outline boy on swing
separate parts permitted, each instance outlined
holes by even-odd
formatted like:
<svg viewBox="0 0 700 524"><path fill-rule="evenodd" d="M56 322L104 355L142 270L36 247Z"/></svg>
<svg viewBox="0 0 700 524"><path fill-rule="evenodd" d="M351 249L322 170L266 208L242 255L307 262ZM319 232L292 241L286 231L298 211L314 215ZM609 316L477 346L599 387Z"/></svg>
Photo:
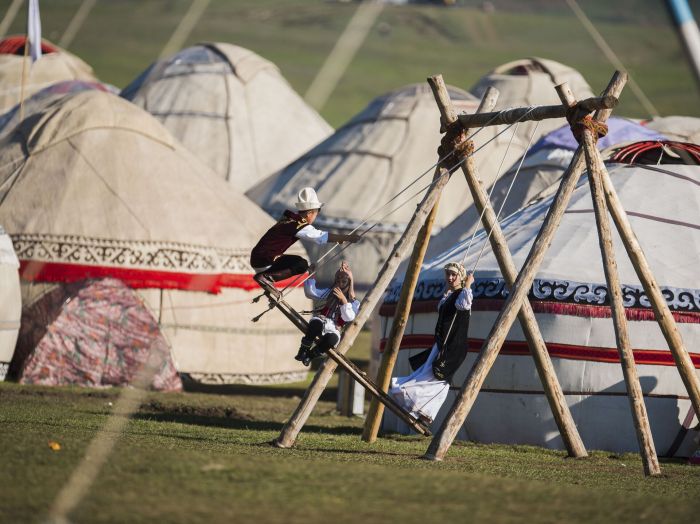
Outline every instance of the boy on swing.
<svg viewBox="0 0 700 524"><path fill-rule="evenodd" d="M287 255L283 253L298 240L303 239L321 245L330 242L357 242L360 237L356 234L337 234L320 230L312 226L323 204L319 201L314 189L310 187L304 187L298 194L298 199L295 205L297 212L285 210L282 217L261 238L251 252L250 264L257 274L253 277L259 284L274 288L274 283L306 272L309 267L308 262L302 257L295 255Z"/></svg>
<svg viewBox="0 0 700 524"><path fill-rule="evenodd" d="M305 293L307 297L316 300L326 300L316 311L319 312L309 320L309 326L305 335L302 339L300 347L295 359L301 361L306 367L315 358L325 353L332 347L336 347L340 340L340 330L345 323L354 320L359 309L360 303L355 297L352 277L352 273L347 262L343 261L336 272L332 288L320 289L316 287L316 279L308 278L304 284ZM319 340L312 349L314 341L318 336Z"/></svg>

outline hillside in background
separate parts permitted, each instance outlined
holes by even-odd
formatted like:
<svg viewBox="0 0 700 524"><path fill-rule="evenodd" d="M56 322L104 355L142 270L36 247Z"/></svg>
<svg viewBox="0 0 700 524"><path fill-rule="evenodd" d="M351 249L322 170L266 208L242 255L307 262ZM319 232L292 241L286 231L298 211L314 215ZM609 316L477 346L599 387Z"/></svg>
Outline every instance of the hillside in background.
<svg viewBox="0 0 700 524"><path fill-rule="evenodd" d="M614 70L563 0L492 1L496 11L488 13L481 9L483 2L474 0L452 8L423 5L386 7L321 114L336 128L365 106L373 97L403 85L424 81L431 74L442 73L448 83L467 89L482 75L497 65L525 56L538 56L556 60L580 70L596 92L603 89ZM246 47L277 64L291 85L303 95L356 8L356 3L339 3L316 0L212 0L186 44L203 41L223 41ZM588 0L579 3L662 115L681 114L700 116L698 90L663 2L651 0ZM102 80L122 88L158 57L192 0L99 0L69 48L90 64ZM82 0L41 0L43 36L57 43ZM649 117L628 88L615 114L641 118ZM10 33L24 32L24 11L13 22ZM0 13L4 13L11 0L0 1Z"/></svg>

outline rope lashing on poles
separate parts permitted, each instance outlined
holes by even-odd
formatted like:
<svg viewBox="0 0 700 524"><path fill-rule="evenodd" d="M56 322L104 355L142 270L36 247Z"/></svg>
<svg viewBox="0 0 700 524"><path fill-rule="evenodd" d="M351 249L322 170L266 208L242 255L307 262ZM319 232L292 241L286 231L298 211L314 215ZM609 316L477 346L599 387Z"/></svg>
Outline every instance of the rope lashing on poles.
<svg viewBox="0 0 700 524"><path fill-rule="evenodd" d="M598 138L606 136L608 132L608 128L607 124L594 120L591 115L583 110L578 105L571 108L567 111L566 119L569 123L572 133L578 144L582 142L583 133L586 129L590 130L594 137L594 141L598 141Z"/></svg>

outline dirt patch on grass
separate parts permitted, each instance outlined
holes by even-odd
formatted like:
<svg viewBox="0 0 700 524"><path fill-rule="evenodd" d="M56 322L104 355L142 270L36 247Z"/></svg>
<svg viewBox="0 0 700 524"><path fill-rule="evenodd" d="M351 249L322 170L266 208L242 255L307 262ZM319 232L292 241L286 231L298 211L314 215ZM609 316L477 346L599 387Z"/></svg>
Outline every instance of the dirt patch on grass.
<svg viewBox="0 0 700 524"><path fill-rule="evenodd" d="M198 417L217 418L225 418L239 420L246 420L250 421L257 420L253 416L242 412L231 406L200 406L177 403L166 403L156 400L150 400L142 405L140 409L140 413L168 414L173 415L182 415Z"/></svg>

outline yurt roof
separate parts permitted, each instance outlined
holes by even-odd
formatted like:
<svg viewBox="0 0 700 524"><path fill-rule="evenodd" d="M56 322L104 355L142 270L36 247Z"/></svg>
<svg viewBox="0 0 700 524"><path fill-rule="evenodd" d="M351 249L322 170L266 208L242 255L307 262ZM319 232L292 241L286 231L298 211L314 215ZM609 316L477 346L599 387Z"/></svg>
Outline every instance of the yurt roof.
<svg viewBox="0 0 700 524"><path fill-rule="evenodd" d="M646 126L665 135L670 139L693 143L700 144L700 118L685 116L669 116L665 117L656 117L645 123Z"/></svg>
<svg viewBox="0 0 700 524"><path fill-rule="evenodd" d="M493 207L496 212L500 210L500 217L504 218L537 198L542 198L556 189L556 185L573 157L573 152L578 145L567 123L543 136L527 151L525 157L512 166L487 190ZM475 229L481 228L480 215L473 204L430 240L428 255L436 255L455 243L471 236ZM608 120L608 134L597 141L598 148L602 150L617 144L638 140L664 140L664 136L637 123L624 118L613 117Z"/></svg>
<svg viewBox="0 0 700 524"><path fill-rule="evenodd" d="M700 167L683 165L639 166L613 164L608 167L612 181L659 285L665 289L673 308L700 310L700 280L695 259L686 255L700 250ZM537 274L532 293L537 294L557 293L562 296L570 294L571 300L599 304L605 297L605 282L588 182L584 179L578 185ZM520 210L504 220L501 225L517 269L522 267L553 199L549 197ZM443 267L446 262L463 260L468 243L466 239L426 263L420 275L419 290L440 290L439 283L444 280ZM621 282L630 290L625 299L638 305L644 302L639 281L616 231L613 231L614 245ZM495 258L488 244L476 272L478 293L489 288L504 293L502 277ZM487 238L480 230L466 258L465 267L472 269ZM388 300L393 302L401 286L394 282Z"/></svg>
<svg viewBox="0 0 700 524"><path fill-rule="evenodd" d="M488 87L495 87L501 92L495 109L536 105L561 104L554 87L566 81L577 99L581 99L594 96L591 88L579 72L570 67L552 60L535 57L531 57L503 64L481 78L469 91L480 99Z"/></svg>
<svg viewBox="0 0 700 524"><path fill-rule="evenodd" d="M23 104L23 117L27 117L38 111L39 111L58 101L64 96L82 91L91 90L98 90L106 92L110 92L109 87L99 82L76 80L68 80L52 84L38 91L26 99ZM20 123L20 105L18 104L4 114L0 116L0 136L12 131L16 125Z"/></svg>
<svg viewBox="0 0 700 524"><path fill-rule="evenodd" d="M171 136L165 128L147 113L119 97L100 91L85 91L70 95L25 119L14 132L0 139L0 221L12 237L26 279L73 280L90 276L118 276L136 287L164 287L216 291L219 286L254 287L248 262L249 249L273 222L261 209L219 179Z"/></svg>
<svg viewBox="0 0 700 524"><path fill-rule="evenodd" d="M42 42L42 49L44 54L26 70L26 82L23 96L28 97L47 86L54 83L67 80L79 80L91 82L97 82L91 67L76 56L48 42ZM5 112L20 102L21 88L22 66L24 58L23 53L25 36L15 36L0 41L0 112ZM25 59L31 61L30 57Z"/></svg>
<svg viewBox="0 0 700 524"><path fill-rule="evenodd" d="M379 208L422 174L426 175L398 200L397 205L428 184L433 174L432 165L439 159L436 151L440 141L440 116L433 95L427 85L416 84L401 88L376 98L363 110L323 142L278 173L264 180L247 192L250 197L270 213L278 213L294 201L300 188L306 186L315 187L324 207L316 222L326 226L354 227L367 215ZM454 214L454 208L463 209L462 191L447 192L443 194L438 217L438 225L447 223ZM400 231L412 215L414 206L405 206L386 218L375 230ZM456 110L474 112L479 101L464 91L450 86L449 91ZM385 208L373 218L372 223L392 209L396 205Z"/></svg>
<svg viewBox="0 0 700 524"><path fill-rule="evenodd" d="M665 140L666 138L663 134L642 125L630 119L618 117L612 117L607 120L608 131L606 135L598 139L597 144L598 149L602 150L624 142L633 142L645 140ZM530 154L545 148L559 148L573 150L577 149L578 143L572 134L570 126L566 124L542 137L531 147Z"/></svg>
<svg viewBox="0 0 700 524"><path fill-rule="evenodd" d="M245 191L256 182L280 169L328 136L333 130L291 87L274 64L247 49L226 43L204 43L185 49L170 57L155 63L121 92L122 96L150 112L178 139L222 178L229 181L238 191Z"/></svg>

